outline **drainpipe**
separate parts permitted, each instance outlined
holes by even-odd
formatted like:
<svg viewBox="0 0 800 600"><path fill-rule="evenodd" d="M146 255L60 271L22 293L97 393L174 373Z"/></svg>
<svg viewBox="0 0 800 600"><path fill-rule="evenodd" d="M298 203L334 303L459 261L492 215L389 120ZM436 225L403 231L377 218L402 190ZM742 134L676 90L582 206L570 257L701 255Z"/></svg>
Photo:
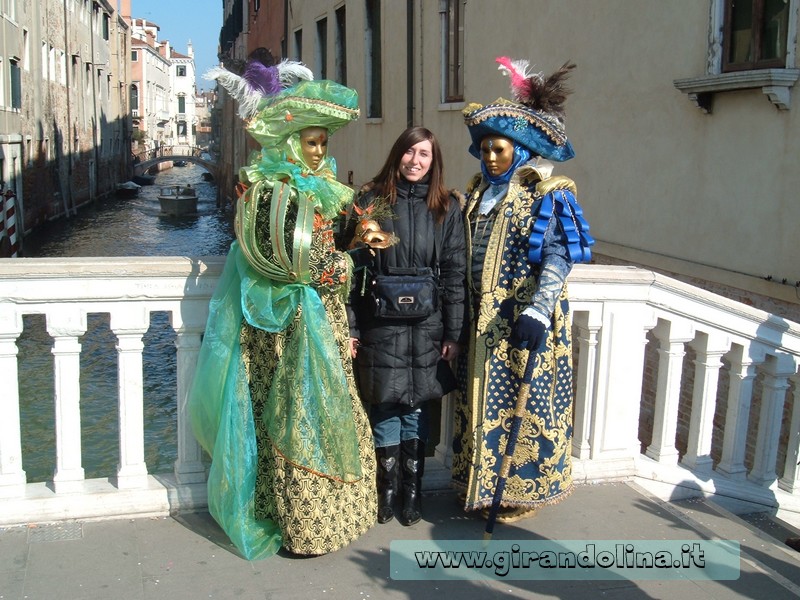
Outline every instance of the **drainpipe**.
<svg viewBox="0 0 800 600"><path fill-rule="evenodd" d="M289 33L288 29L289 17L289 0L284 0L284 24L283 41L281 50L284 58L288 58L289 50L289 39L288 41Z"/></svg>
<svg viewBox="0 0 800 600"><path fill-rule="evenodd" d="M90 178L90 200L94 203L97 198L97 189L99 185L98 177L100 172L99 165L99 152L97 140L98 122L98 96L96 70L97 65L95 61L95 46L94 25L92 22L94 11L90 17L90 45L92 69L91 73L92 89L92 144L94 160L94 173Z"/></svg>
<svg viewBox="0 0 800 600"><path fill-rule="evenodd" d="M67 118L66 132L62 139L62 145L65 138L67 142L67 151L65 157L67 161L68 186L65 194L62 188L62 195L66 216L70 217L70 208L77 215L77 211L74 206L74 199L72 195L72 179L73 175L72 162L72 129L71 106L71 66L72 56L69 49L69 33L70 25L67 4L65 1L64 6L64 39L65 63L70 62L65 65L66 86L67 100L66 104Z"/></svg>
<svg viewBox="0 0 800 600"><path fill-rule="evenodd" d="M414 4L415 0L407 0L407 72L407 127L413 126L414 112L414 76L413 71L414 63L413 56L414 50L413 46L414 38L413 32L414 22Z"/></svg>

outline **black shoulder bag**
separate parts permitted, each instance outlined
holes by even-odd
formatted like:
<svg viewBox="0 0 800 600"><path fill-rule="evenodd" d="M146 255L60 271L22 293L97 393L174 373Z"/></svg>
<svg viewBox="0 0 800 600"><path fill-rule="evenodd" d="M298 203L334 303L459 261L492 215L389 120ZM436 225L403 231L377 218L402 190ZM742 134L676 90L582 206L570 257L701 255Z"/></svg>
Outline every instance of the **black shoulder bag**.
<svg viewBox="0 0 800 600"><path fill-rule="evenodd" d="M380 319L402 322L411 322L423 320L438 311L440 306L438 241L440 226L436 224L434 238L434 269L427 267L386 267L385 271L381 268L380 251L376 255L376 273L372 281L371 292L373 300L373 316Z"/></svg>

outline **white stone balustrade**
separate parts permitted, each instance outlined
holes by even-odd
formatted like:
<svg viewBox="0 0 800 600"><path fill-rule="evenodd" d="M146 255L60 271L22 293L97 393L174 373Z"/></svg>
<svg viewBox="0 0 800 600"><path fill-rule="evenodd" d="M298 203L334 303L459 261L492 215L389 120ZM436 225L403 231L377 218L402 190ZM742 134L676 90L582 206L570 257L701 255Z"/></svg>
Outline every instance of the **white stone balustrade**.
<svg viewBox="0 0 800 600"><path fill-rule="evenodd" d="M88 259L0 259L0 377L4 385L0 401L0 525L65 519L156 515L205 506L205 462L188 423L186 404L211 298L224 258L136 258ZM576 363L573 453L575 478L582 481L636 478L637 482L669 498L676 493L718 494L773 507L800 517L800 474L797 463L800 452L800 394L796 364L800 355L800 325L646 270L629 267L579 265L569 277ZM116 410L119 424L119 458L117 470L97 479L84 479L80 421L80 337L86 332L88 314L110 314L110 329L116 339L118 398L109 400L109 410ZM23 315L44 315L51 339L54 368L55 461L50 482L26 483L21 443L19 378L17 342L23 330ZM148 402L143 385L143 338L153 312L168 313L175 335L177 378L175 397L177 459L172 473L150 473L145 462L143 415ZM452 406L448 398L442 404L441 436L426 476L426 487L445 485L451 458ZM657 365L652 386L644 386L647 351ZM652 417L643 416L643 389L653 389ZM754 427L751 407L758 408L757 429L748 448L748 431ZM643 419L648 419L651 439L639 440ZM691 396L689 415L681 414L682 394ZM715 416L725 424L721 435L714 433ZM727 372L727 388L719 388L720 371ZM687 350L694 352L694 362L684 363ZM688 434L681 434L680 420L688 424ZM727 401L724 411L717 407L719 397Z"/></svg>

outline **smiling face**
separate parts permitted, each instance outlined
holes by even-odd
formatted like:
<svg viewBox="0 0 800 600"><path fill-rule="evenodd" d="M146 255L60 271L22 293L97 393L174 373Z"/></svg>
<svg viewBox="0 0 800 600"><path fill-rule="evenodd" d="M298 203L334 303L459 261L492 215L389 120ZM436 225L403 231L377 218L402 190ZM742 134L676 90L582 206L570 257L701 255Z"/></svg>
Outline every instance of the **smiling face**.
<svg viewBox="0 0 800 600"><path fill-rule="evenodd" d="M489 136L482 139L480 147L481 159L485 166L488 173L494 177L504 174L512 165L514 158L514 149L513 142L508 138L501 136Z"/></svg>
<svg viewBox="0 0 800 600"><path fill-rule="evenodd" d="M432 143L428 140L423 140L410 147L402 156L399 167L400 174L407 180L411 182L415 182L419 181L427 175L431 167L433 159Z"/></svg>
<svg viewBox="0 0 800 600"><path fill-rule="evenodd" d="M316 171L322 161L327 154L328 140L328 130L322 127L309 127L300 131L299 138L302 152L305 162L311 170Z"/></svg>

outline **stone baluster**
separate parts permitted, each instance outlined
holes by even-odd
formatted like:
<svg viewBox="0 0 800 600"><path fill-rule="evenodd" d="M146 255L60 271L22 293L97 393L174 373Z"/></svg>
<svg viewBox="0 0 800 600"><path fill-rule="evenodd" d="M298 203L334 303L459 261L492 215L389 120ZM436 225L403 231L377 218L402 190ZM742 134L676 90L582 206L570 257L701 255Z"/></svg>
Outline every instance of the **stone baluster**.
<svg viewBox="0 0 800 600"><path fill-rule="evenodd" d="M765 361L765 351L753 342L749 347L737 346L730 356L730 380L720 463L716 467L717 471L735 479L745 479L747 470L744 462L746 450L748 429L754 382L758 363Z"/></svg>
<svg viewBox="0 0 800 600"><path fill-rule="evenodd" d="M788 377L795 375L796 369L795 357L786 354L768 357L764 365L764 377L757 435L753 466L747 479L762 486L772 488L777 485L776 465L779 439L785 399L788 387Z"/></svg>
<svg viewBox="0 0 800 600"><path fill-rule="evenodd" d="M174 470L177 482L182 484L199 483L205 481L205 468L202 462L202 449L193 434L187 410L188 398L195 372L200 348L202 328L180 328L176 330L177 366L177 459L174 466Z"/></svg>
<svg viewBox="0 0 800 600"><path fill-rule="evenodd" d="M87 331L87 315L77 307L67 305L52 313L47 315L47 331L54 341L51 352L54 356L54 379L56 466L53 478L53 489L58 493L78 492L82 489L85 476L82 465L80 403L80 357L81 345L77 339Z"/></svg>
<svg viewBox="0 0 800 600"><path fill-rule="evenodd" d="M778 486L782 489L796 495L800 490L800 440L800 376L794 375L791 379L794 386L792 411L790 419L790 423L785 463L783 475L778 482Z"/></svg>
<svg viewBox="0 0 800 600"><path fill-rule="evenodd" d="M697 471L710 473L712 469L711 449L713 430L713 420L715 412L720 369L722 365L722 356L729 350L731 343L727 336L720 334L700 334L691 344L696 353L694 382L687 451L681 462L686 466Z"/></svg>
<svg viewBox="0 0 800 600"><path fill-rule="evenodd" d="M584 459L589 457L591 449L591 417L593 410L593 400L595 391L598 351L598 336L602 323L602 310L591 310L584 311L573 310L575 324L577 332L577 341L580 358L576 375L575 388L574 417L572 447L572 454L575 458Z"/></svg>
<svg viewBox="0 0 800 600"><path fill-rule="evenodd" d="M660 320L653 332L659 343L658 351L658 365L652 439L646 451L647 456L661 463L678 464L679 454L675 446L681 389L681 385L686 344L694 338L693 324L686 322Z"/></svg>
<svg viewBox="0 0 800 600"><path fill-rule="evenodd" d="M118 369L119 423L119 448L120 456L116 477L116 486L121 489L145 488L148 484L147 469L144 457L143 367L143 336L149 326L149 317L146 309L142 304L120 305L111 315L111 329L117 338Z"/></svg>
<svg viewBox="0 0 800 600"><path fill-rule="evenodd" d="M597 392L591 418L591 459L631 459L639 454L638 427L638 411L630 408L640 404L644 364L644 353L647 342L646 332L656 325L654 312L646 305L622 302L605 302L598 357Z"/></svg>
<svg viewBox="0 0 800 600"><path fill-rule="evenodd" d="M435 455L446 470L450 470L452 466L452 444L454 436L454 414L455 410L453 394L449 393L442 398L439 442L435 449Z"/></svg>
<svg viewBox="0 0 800 600"><path fill-rule="evenodd" d="M23 330L21 318L12 305L0 305L0 381L4 381L0 403L0 497L18 497L24 494L26 479L22 464L20 421L17 348L16 341Z"/></svg>

